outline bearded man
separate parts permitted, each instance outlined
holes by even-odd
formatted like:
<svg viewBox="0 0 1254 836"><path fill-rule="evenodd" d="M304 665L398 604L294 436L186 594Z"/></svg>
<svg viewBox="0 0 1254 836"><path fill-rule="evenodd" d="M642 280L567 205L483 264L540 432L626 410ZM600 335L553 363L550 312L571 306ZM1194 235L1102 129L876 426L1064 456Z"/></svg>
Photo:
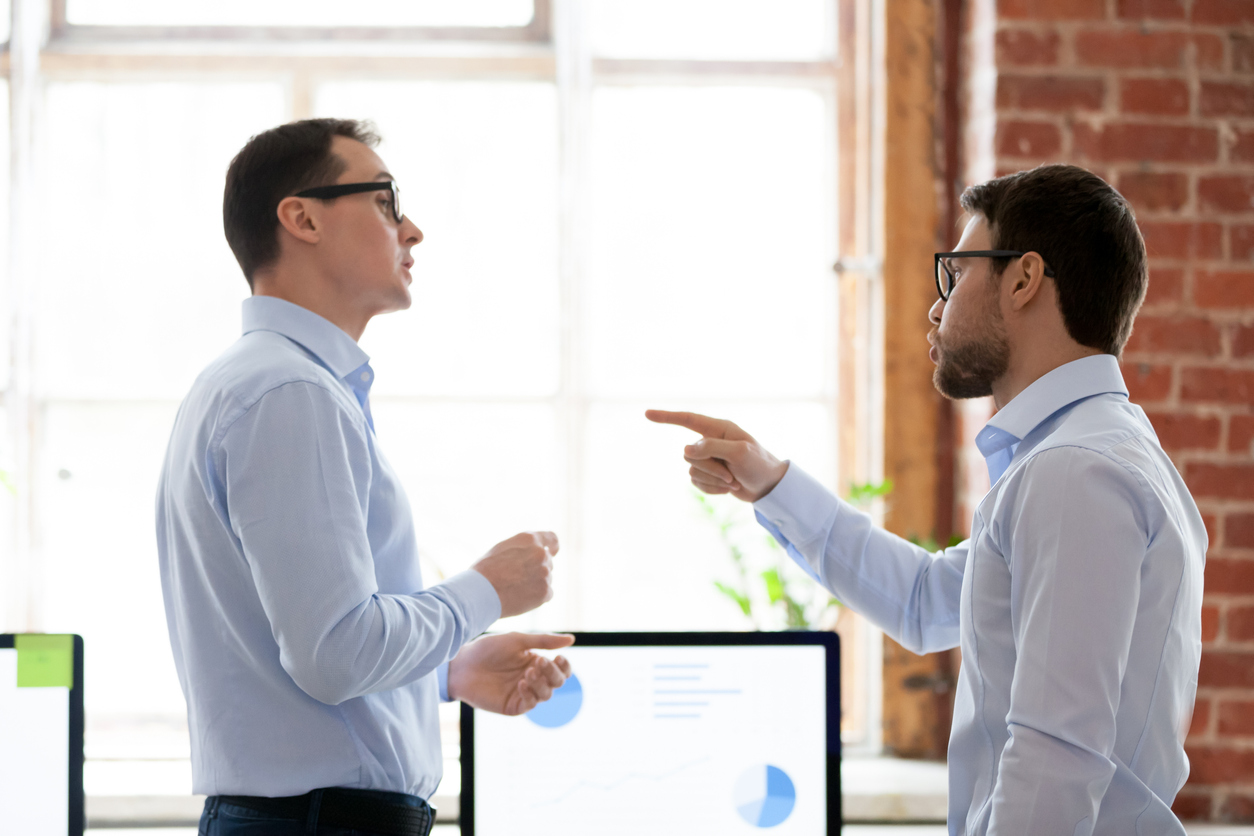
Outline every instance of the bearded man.
<svg viewBox="0 0 1254 836"><path fill-rule="evenodd" d="M649 419L698 431L704 437L684 449L693 483L703 491L753 502L759 520L811 576L906 647L921 654L960 646L962 657L949 750L949 833L973 835L1185 834L1170 805L1190 771L1182 743L1192 714L1200 655L1202 581L1207 539L1200 513L1141 408L1131 403L1117 362L1148 284L1144 244L1127 201L1100 178L1074 166L1049 165L968 188L961 201L970 218L955 252L935 254L938 300L929 313L935 387L949 399L991 396L999 410L975 438L993 485L976 509L969 540L934 554L874 526L870 518L839 499L794 464L778 460L733 423L690 413L648 412Z"/></svg>

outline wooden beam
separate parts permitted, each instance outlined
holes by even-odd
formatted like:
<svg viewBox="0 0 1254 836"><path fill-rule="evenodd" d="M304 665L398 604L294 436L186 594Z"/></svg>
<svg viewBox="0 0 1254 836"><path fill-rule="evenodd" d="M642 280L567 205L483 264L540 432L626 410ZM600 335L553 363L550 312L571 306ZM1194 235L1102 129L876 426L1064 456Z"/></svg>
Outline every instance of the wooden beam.
<svg viewBox="0 0 1254 836"><path fill-rule="evenodd" d="M938 199L936 61L937 14L934 0L894 0L884 4L885 24L884 226L885 392L884 430L885 476L894 482L884 526L900 536L929 539L937 532L939 397L932 384L933 365L928 357L928 311L936 297L931 272L941 214ZM935 690L946 688L947 659L939 655L918 657L885 638L883 668L883 729L885 749L900 755L918 757L944 757L944 749L938 746L942 717Z"/></svg>

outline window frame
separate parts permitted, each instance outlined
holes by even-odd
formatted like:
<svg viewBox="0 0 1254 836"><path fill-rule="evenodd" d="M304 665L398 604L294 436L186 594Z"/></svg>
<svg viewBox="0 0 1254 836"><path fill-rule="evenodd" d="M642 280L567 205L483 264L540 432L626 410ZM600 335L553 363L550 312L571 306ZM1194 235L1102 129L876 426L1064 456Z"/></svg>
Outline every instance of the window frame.
<svg viewBox="0 0 1254 836"><path fill-rule="evenodd" d="M581 0L536 0L533 21L522 27L311 28L307 27L121 27L76 25L66 22L66 0L13 0L13 39L0 56L0 71L11 83L10 307L11 371L3 396L16 466L12 552L0 565L14 581L14 592L0 598L0 614L10 626L39 629L41 613L34 486L39 468L39 419L49 400L40 395L31 357L34 320L30 284L19 277L36 274L33 254L22 242L31 222L22 208L31 203L45 81L241 78L282 81L288 89L290 119L312 117L314 91L321 81L347 76L411 80L491 79L551 81L557 85L559 120L559 279L561 298L561 374L558 393L551 399L568 446L565 469L566 519L576 536L564 539L569 551L578 551L578 526L587 412L595 399L582 390L579 378L580 282L585 268L588 129L591 93L595 86L645 84L796 86L824 91L835 123L836 248L841 257L834 267L838 304L828 350L837 360L831 396L823 399L835 419L835 467L839 485L881 480L883 464L883 321L877 216L880 156L876 139L878 74L873 13L877 0L830 0L839 44L831 60L804 62L601 58L592 55ZM863 678L866 692L852 710L861 713L860 732L845 736L849 751L875 753L880 749L880 632L866 623L858 630L847 671ZM492 402L532 402L536 399L499 397ZM449 400L416 396L414 402Z"/></svg>
<svg viewBox="0 0 1254 836"><path fill-rule="evenodd" d="M336 42L392 42L431 42L548 43L551 39L551 0L535 0L532 20L523 26L445 27L402 26L396 27L250 26L123 26L70 23L67 12L68 0L49 0L49 42L59 46L94 46L163 42L176 43L201 42L283 43L302 44Z"/></svg>

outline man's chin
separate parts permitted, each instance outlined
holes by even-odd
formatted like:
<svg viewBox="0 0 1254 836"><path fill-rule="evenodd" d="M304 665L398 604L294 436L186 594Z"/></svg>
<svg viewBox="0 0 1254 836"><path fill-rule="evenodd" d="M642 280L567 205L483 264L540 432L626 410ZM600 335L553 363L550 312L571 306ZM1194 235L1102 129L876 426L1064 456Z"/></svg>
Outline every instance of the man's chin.
<svg viewBox="0 0 1254 836"><path fill-rule="evenodd" d="M934 371L933 378L934 387L944 397L950 400L961 400L985 397L992 395L992 383L982 379L958 373L950 366L942 361Z"/></svg>

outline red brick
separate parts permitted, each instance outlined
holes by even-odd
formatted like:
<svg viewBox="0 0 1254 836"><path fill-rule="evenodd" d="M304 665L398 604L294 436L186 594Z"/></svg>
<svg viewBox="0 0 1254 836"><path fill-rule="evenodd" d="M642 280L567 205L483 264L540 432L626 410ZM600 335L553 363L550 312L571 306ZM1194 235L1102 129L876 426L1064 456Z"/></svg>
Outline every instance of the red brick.
<svg viewBox="0 0 1254 836"><path fill-rule="evenodd" d="M1188 114L1190 98L1188 84L1180 79L1124 79L1120 85L1120 108L1122 112L1127 113L1166 115Z"/></svg>
<svg viewBox="0 0 1254 836"><path fill-rule="evenodd" d="M1195 702L1189 732L1190 736L1205 734L1209 727L1211 700L1204 698L1198 698Z"/></svg>
<svg viewBox="0 0 1254 836"><path fill-rule="evenodd" d="M1230 452L1246 455L1251 455L1251 446L1254 441L1254 415L1232 415L1229 420L1229 438L1228 448ZM1254 548L1254 514L1248 518L1250 525L1249 533L1250 539L1249 546ZM1232 521L1231 515L1228 519Z"/></svg>
<svg viewBox="0 0 1254 836"><path fill-rule="evenodd" d="M1188 259L1218 259L1223 257L1223 226L1217 223L1191 223L1144 221L1139 224L1149 257Z"/></svg>
<svg viewBox="0 0 1254 836"><path fill-rule="evenodd" d="M1219 353L1221 346L1219 328L1207 318L1187 316L1159 316L1141 315L1135 321L1132 335L1127 347L1129 351L1162 351L1213 356Z"/></svg>
<svg viewBox="0 0 1254 836"><path fill-rule="evenodd" d="M1232 48L1233 70L1238 73L1254 73L1254 37L1231 32L1230 39Z"/></svg>
<svg viewBox="0 0 1254 836"><path fill-rule="evenodd" d="M1190 781L1195 784L1207 784L1245 782L1254 772L1254 750L1242 750L1229 748L1194 746L1188 748L1188 756L1191 764ZM1204 654L1202 664L1204 670L1207 664L1206 654Z"/></svg>
<svg viewBox="0 0 1254 836"><path fill-rule="evenodd" d="M1234 162L1254 162L1254 131L1238 129L1229 153L1230 159Z"/></svg>
<svg viewBox="0 0 1254 836"><path fill-rule="evenodd" d="M998 30L996 37L996 59L998 66L1034 66L1053 65L1057 63L1060 37L1056 31L1039 32L1032 30L1010 30Z"/></svg>
<svg viewBox="0 0 1254 836"><path fill-rule="evenodd" d="M1240 307L1254 307L1254 270L1198 270L1195 275L1194 290L1194 301L1201 307L1233 309Z"/></svg>
<svg viewBox="0 0 1254 836"><path fill-rule="evenodd" d="M1254 83L1205 82L1201 83L1200 98L1200 112L1205 116L1249 116L1254 114Z"/></svg>
<svg viewBox="0 0 1254 836"><path fill-rule="evenodd" d="M1094 110L1102 108L1105 92L1105 81L1099 77L1039 76L1003 74L998 77L997 98L997 107L1065 113L1080 109Z"/></svg>
<svg viewBox="0 0 1254 836"><path fill-rule="evenodd" d="M1186 465L1186 475L1185 480L1195 498L1203 497L1221 499L1254 499L1254 465L1246 464L1221 464L1202 462L1192 462ZM1250 571L1250 580L1254 588L1254 566ZM1216 561L1212 559L1206 568L1209 575L1211 564Z"/></svg>
<svg viewBox="0 0 1254 836"><path fill-rule="evenodd" d="M1154 266L1150 270L1149 280L1145 302L1147 306L1171 304L1177 304L1181 302L1183 294L1183 270L1178 268L1170 268Z"/></svg>
<svg viewBox="0 0 1254 836"><path fill-rule="evenodd" d="M1230 641L1241 642L1254 641L1254 607L1248 606L1234 606L1229 607L1226 620L1227 624L1227 637ZM1254 733L1254 712L1250 712L1248 729L1250 733Z"/></svg>
<svg viewBox="0 0 1254 836"><path fill-rule="evenodd" d="M1226 795L1223 800L1216 818L1220 821L1228 823L1241 824L1254 823L1254 795L1240 792L1233 792Z"/></svg>
<svg viewBox="0 0 1254 836"><path fill-rule="evenodd" d="M1218 636L1219 628L1219 612L1218 607L1211 605L1204 605L1201 614L1201 625L1202 629L1201 636L1203 642L1211 642ZM1195 707L1193 727L1196 732L1198 724L1198 711ZM1199 703L1200 708L1206 703Z"/></svg>
<svg viewBox="0 0 1254 836"><path fill-rule="evenodd" d="M1061 149L1061 132L1055 124L1043 122L1009 121L997 126L997 152L1000 156L1041 158L1055 156Z"/></svg>
<svg viewBox="0 0 1254 836"><path fill-rule="evenodd" d="M997 0L997 15L1000 20L1019 19L1034 20L1051 20L1102 19L1106 17L1105 3L1092 0Z"/></svg>
<svg viewBox="0 0 1254 836"><path fill-rule="evenodd" d="M1167 412L1150 412L1148 416L1163 447L1170 451L1190 449L1212 449L1218 446L1221 428L1221 422L1219 418Z"/></svg>
<svg viewBox="0 0 1254 836"><path fill-rule="evenodd" d="M1214 514L1206 513L1202 513L1202 517L1208 540L1208 543L1213 544L1217 542L1218 520Z"/></svg>
<svg viewBox="0 0 1254 836"><path fill-rule="evenodd" d="M1118 28L1081 31L1076 34L1075 46L1079 64L1099 67L1185 69L1188 50L1191 40L1187 33L1174 31L1143 32L1138 28Z"/></svg>
<svg viewBox="0 0 1254 836"><path fill-rule="evenodd" d="M1183 19L1185 15L1185 5L1184 0L1119 0L1117 7L1117 13L1120 18L1147 19Z"/></svg>
<svg viewBox="0 0 1254 836"><path fill-rule="evenodd" d="M1198 189L1198 196L1201 209L1222 212L1249 212L1254 210L1254 176L1225 175L1199 178Z"/></svg>
<svg viewBox="0 0 1254 836"><path fill-rule="evenodd" d="M1196 367L1182 370L1181 379L1181 397L1182 401L1238 404L1251 404L1254 400L1254 371L1228 368L1203 368Z"/></svg>
<svg viewBox="0 0 1254 836"><path fill-rule="evenodd" d="M1230 243L1231 257L1234 261L1238 261L1254 259L1254 225L1233 225L1230 229Z"/></svg>
<svg viewBox="0 0 1254 836"><path fill-rule="evenodd" d="M1151 125L1135 123L1109 123L1100 128L1082 122L1075 125L1075 154L1099 161L1194 161L1203 162L1216 160L1218 154L1218 132L1212 128L1171 125Z"/></svg>
<svg viewBox="0 0 1254 836"><path fill-rule="evenodd" d="M1254 4L1247 0L1195 0L1193 8L1193 19L1195 23L1206 24L1230 25L1246 23L1254 23Z"/></svg>
<svg viewBox="0 0 1254 836"><path fill-rule="evenodd" d="M1191 821L1199 821L1211 819L1212 799L1211 793L1205 791L1192 789L1189 784L1177 794L1171 809L1180 820Z"/></svg>
<svg viewBox="0 0 1254 836"><path fill-rule="evenodd" d="M1130 393L1130 400L1139 403L1161 401L1169 395L1172 381L1172 367L1165 365L1157 365L1146 363L1124 363L1122 367L1123 376Z"/></svg>
<svg viewBox="0 0 1254 836"><path fill-rule="evenodd" d="M1222 70L1224 58L1224 41L1219 35L1195 35L1193 41L1196 52L1196 67L1201 70Z"/></svg>
<svg viewBox="0 0 1254 836"><path fill-rule="evenodd" d="M1233 357L1239 358L1254 355L1254 326L1237 326L1234 332L1232 348Z"/></svg>
<svg viewBox="0 0 1254 836"><path fill-rule="evenodd" d="M1177 173L1125 172L1119 175L1118 190L1137 210L1179 210L1188 202L1188 179L1186 174Z"/></svg>
<svg viewBox="0 0 1254 836"><path fill-rule="evenodd" d="M1230 513L1225 516L1225 527L1224 548L1254 548L1254 514L1238 513Z"/></svg>
<svg viewBox="0 0 1254 836"><path fill-rule="evenodd" d="M1241 558L1226 558L1208 557L1205 567L1205 585L1208 592L1221 592L1229 594L1248 594L1254 591L1254 560Z"/></svg>
<svg viewBox="0 0 1254 836"><path fill-rule="evenodd" d="M1254 702L1245 701L1220 700L1218 707L1218 731L1222 734L1254 734Z"/></svg>

